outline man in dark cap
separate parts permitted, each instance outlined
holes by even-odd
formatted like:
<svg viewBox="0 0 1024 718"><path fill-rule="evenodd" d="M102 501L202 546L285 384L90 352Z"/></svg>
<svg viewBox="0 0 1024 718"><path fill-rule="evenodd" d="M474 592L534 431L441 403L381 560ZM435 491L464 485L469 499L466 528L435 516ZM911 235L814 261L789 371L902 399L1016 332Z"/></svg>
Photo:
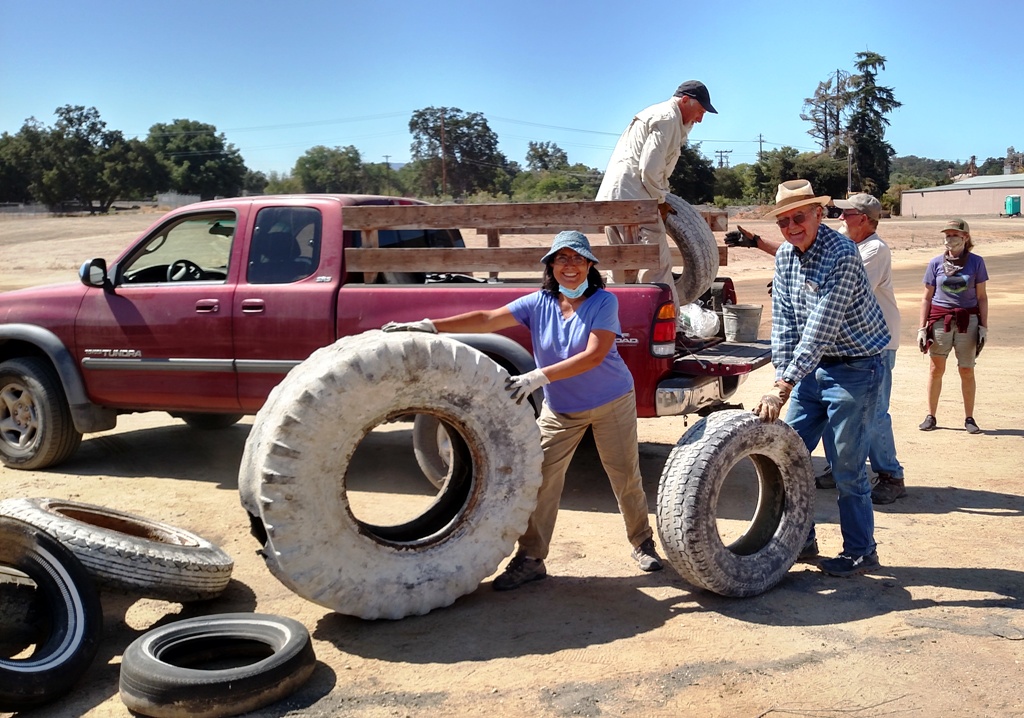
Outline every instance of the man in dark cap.
<svg viewBox="0 0 1024 718"><path fill-rule="evenodd" d="M657 199L662 220L657 224L640 226L638 236L632 236L622 226L607 226L605 230L609 244L656 244L660 247L659 268L645 271L642 281L666 283L672 289L673 297L678 302L671 270L672 266L664 221L671 210L666 202L670 177L693 125L701 122L706 112L717 113L710 100L709 92L703 82L688 80L679 86L670 100L653 105L636 114L619 139L611 157L596 200L637 199ZM612 272L613 282L637 282L637 270L617 270Z"/></svg>

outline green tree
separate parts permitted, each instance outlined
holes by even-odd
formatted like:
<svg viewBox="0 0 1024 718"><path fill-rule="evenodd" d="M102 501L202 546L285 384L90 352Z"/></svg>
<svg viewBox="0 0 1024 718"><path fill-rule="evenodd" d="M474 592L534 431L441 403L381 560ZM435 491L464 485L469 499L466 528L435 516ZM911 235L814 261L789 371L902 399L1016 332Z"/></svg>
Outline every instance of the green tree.
<svg viewBox="0 0 1024 718"><path fill-rule="evenodd" d="M761 203L771 202L775 195L778 185L782 182L796 177L794 169L796 160L800 153L794 148L787 145L781 148L760 153L759 159L753 166L751 171L754 194Z"/></svg>
<svg viewBox="0 0 1024 718"><path fill-rule="evenodd" d="M32 201L32 194L30 189L31 181L31 164L28 160L27 153L23 151L23 140L16 135L11 135L5 132L0 137L0 202L15 202L19 203Z"/></svg>
<svg viewBox="0 0 1024 718"><path fill-rule="evenodd" d="M211 199L217 196L234 196L240 194L245 179L246 167L238 150L226 141L223 133L217 133L215 126L187 119L176 119L171 124L157 123L150 128L146 143L170 167L171 189L184 194L198 194L203 199Z"/></svg>
<svg viewBox="0 0 1024 718"><path fill-rule="evenodd" d="M300 182L304 192L323 193L360 193L364 191L363 165L359 151L353 146L330 148L320 145L312 148L297 160L293 173Z"/></svg>
<svg viewBox="0 0 1024 718"><path fill-rule="evenodd" d="M264 173L259 171L247 170L243 180L243 190L251 194L263 194L268 183L267 177Z"/></svg>
<svg viewBox="0 0 1024 718"><path fill-rule="evenodd" d="M115 200L131 198L149 198L168 187L170 179L168 168L144 142L134 138L125 140L118 131L116 139L101 156L103 164L102 177L102 211L106 211Z"/></svg>
<svg viewBox="0 0 1024 718"><path fill-rule="evenodd" d="M978 167L978 175L999 175L1003 174L1003 169L1005 162L1005 158L1003 157L997 158L989 157Z"/></svg>
<svg viewBox="0 0 1024 718"><path fill-rule="evenodd" d="M737 202L743 199L745 191L743 172L734 167L719 167L714 170L715 176L714 194L716 198L716 204L719 197L729 200L736 200Z"/></svg>
<svg viewBox="0 0 1024 718"><path fill-rule="evenodd" d="M819 83L813 97L804 99L805 112L800 114L800 119L813 123L808 133L818 141L822 152L835 156L837 148L843 143L847 109L851 99L850 83L850 72L838 69L825 80Z"/></svg>
<svg viewBox="0 0 1024 718"><path fill-rule="evenodd" d="M551 170L559 170L569 168L567 153L552 142L545 142L541 143L530 141L528 147L529 147L526 157L527 166L530 171Z"/></svg>
<svg viewBox="0 0 1024 718"><path fill-rule="evenodd" d="M411 152L419 193L425 196L445 195L459 197L479 192L494 192L499 190L499 182L508 181L515 174L504 155L498 151L498 137L490 128L484 116L479 113L465 113L460 108L446 107L429 107L413 113L408 126L413 137Z"/></svg>
<svg viewBox="0 0 1024 718"><path fill-rule="evenodd" d="M669 179L669 185L672 193L693 204L709 203L713 201L715 193L715 172L713 163L700 153L700 143L692 145L683 145L679 159Z"/></svg>
<svg viewBox="0 0 1024 718"><path fill-rule="evenodd" d="M267 184L264 190L264 194L294 194L303 192L301 183L297 178L290 174L271 171L267 178Z"/></svg>
<svg viewBox="0 0 1024 718"><path fill-rule="evenodd" d="M895 153L890 144L885 141L885 129L890 123L886 115L903 105L896 100L892 88L879 85L876 80L878 72L885 69L886 58L874 52L857 52L855 67L860 74L851 77L852 95L852 110L847 126L853 158L854 188L881 197L888 189L891 160Z"/></svg>

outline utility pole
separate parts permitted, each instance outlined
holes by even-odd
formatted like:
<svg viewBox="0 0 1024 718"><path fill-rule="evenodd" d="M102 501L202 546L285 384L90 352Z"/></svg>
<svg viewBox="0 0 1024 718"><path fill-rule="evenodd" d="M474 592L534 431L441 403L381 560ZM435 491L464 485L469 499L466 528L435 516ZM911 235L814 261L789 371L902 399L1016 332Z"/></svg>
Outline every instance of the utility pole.
<svg viewBox="0 0 1024 718"><path fill-rule="evenodd" d="M442 107L440 114L441 147L441 158L442 180L442 195L447 195L446 180L446 156L445 139L444 116L444 110Z"/></svg>
<svg viewBox="0 0 1024 718"><path fill-rule="evenodd" d="M763 134L759 134L758 138L759 146L758 158L759 162L762 158L763 152L763 141L764 143Z"/></svg>
<svg viewBox="0 0 1024 718"><path fill-rule="evenodd" d="M733 150L718 150L714 152L718 155L718 168L729 167L728 160L728 156Z"/></svg>
<svg viewBox="0 0 1024 718"><path fill-rule="evenodd" d="M384 155L385 161L385 194L390 194L390 155Z"/></svg>

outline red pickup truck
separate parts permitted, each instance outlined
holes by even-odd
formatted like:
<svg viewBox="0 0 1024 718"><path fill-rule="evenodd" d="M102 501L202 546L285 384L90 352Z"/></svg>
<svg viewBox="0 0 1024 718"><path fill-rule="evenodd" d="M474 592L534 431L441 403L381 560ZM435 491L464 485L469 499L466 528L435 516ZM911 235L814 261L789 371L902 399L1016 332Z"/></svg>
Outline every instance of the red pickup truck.
<svg viewBox="0 0 1024 718"><path fill-rule="evenodd" d="M119 413L166 411L199 429L229 426L246 414L255 414L285 374L319 347L385 324L498 306L539 287L540 270L534 258L535 279L499 281L405 272L363 274L351 270L346 251L367 247L402 249L412 247L468 252L457 230L400 228L355 231L345 219L368 205L414 205L416 200L356 195L297 195L232 198L188 205L164 215L109 265L104 259L90 259L81 268L79 282L0 293L0 461L12 468L37 469L63 462L76 451L83 434L114 428ZM622 334L617 347L635 378L639 417L687 414L724 404L748 373L770 360L766 343L730 344L717 339L692 346L677 342L675 312L667 286L641 284L610 286L619 299ZM517 328L501 335L459 336L516 374L533 368L528 332Z"/></svg>

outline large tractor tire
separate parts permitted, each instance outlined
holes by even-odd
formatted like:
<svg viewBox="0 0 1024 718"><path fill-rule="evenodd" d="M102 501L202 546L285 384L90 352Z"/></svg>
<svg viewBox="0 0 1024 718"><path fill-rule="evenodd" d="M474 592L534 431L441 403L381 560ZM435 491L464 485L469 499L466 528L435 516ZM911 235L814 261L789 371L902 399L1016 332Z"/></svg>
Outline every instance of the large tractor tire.
<svg viewBox="0 0 1024 718"><path fill-rule="evenodd" d="M707 222L692 205L670 193L665 199L675 214L669 214L666 223L667 234L675 242L682 256L683 272L676 280L675 286L680 306L692 303L707 291L712 285L718 270L718 252L716 240Z"/></svg>
<svg viewBox="0 0 1024 718"><path fill-rule="evenodd" d="M508 373L481 352L452 339L432 334L372 331L320 349L286 375L257 416L243 455L238 484L243 505L266 530L265 558L272 573L297 594L340 613L371 619L424 614L472 591L509 555L535 506L541 475L540 435L530 405L512 402L503 386ZM453 444L473 469L450 476L424 512L400 525L374 526L355 517L348 500L346 475L354 452L367 433L387 420L412 414L432 415L456 429Z"/></svg>
<svg viewBox="0 0 1024 718"><path fill-rule="evenodd" d="M795 431L783 422L765 423L749 410L722 410L694 423L671 451L660 480L657 503L657 527L668 561L690 584L725 596L742 597L757 595L775 586L794 564L808 536L813 520L814 478L809 452ZM731 469L743 459L749 459L756 471L758 486L757 506L743 534L727 545L722 541L717 524L719 497Z"/></svg>

